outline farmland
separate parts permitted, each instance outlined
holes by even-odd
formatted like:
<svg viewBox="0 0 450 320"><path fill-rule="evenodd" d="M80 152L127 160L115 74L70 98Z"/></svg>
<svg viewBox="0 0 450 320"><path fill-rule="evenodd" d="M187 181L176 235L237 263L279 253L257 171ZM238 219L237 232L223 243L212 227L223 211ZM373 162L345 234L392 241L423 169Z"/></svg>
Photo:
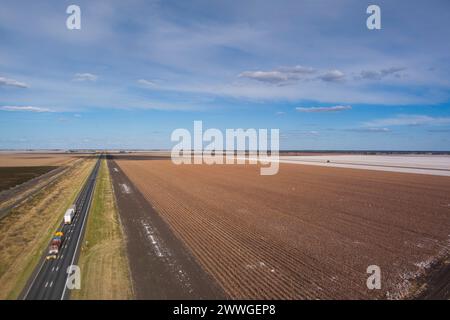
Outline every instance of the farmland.
<svg viewBox="0 0 450 320"><path fill-rule="evenodd" d="M11 211L10 210L28 200L42 189L55 181L58 177L62 175L74 164L81 161L84 155L69 155L58 153L40 153L26 152L20 153L0 152L0 220Z"/></svg>
<svg viewBox="0 0 450 320"><path fill-rule="evenodd" d="M68 165L75 159L72 156L63 154L27 153L12 153L0 152L0 192L14 187L32 179L40 176L60 166Z"/></svg>
<svg viewBox="0 0 450 320"><path fill-rule="evenodd" d="M56 167L46 166L33 166L31 167L0 167L0 192L8 189L34 178L39 176L52 170Z"/></svg>
<svg viewBox="0 0 450 320"><path fill-rule="evenodd" d="M0 167L27 167L34 166L32 167L45 166L58 166L69 163L74 157L73 155L58 153L50 154L52 153L12 153L0 152Z"/></svg>
<svg viewBox="0 0 450 320"><path fill-rule="evenodd" d="M152 205L175 234L186 246L208 274L218 282L229 297L247 299L371 299L412 297L427 285L422 280L450 254L450 177L310 166L291 164L281 164L279 174L272 176L259 176L259 166L241 165L174 165L168 160L140 160L136 157L129 159L122 157L115 162ZM382 290L368 290L366 268L371 265L380 266L382 274Z"/></svg>

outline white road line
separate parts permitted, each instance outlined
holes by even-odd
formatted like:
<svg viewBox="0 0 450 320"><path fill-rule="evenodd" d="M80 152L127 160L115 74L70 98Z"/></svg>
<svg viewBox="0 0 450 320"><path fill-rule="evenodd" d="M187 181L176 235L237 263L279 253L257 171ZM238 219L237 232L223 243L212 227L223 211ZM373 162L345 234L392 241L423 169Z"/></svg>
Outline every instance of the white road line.
<svg viewBox="0 0 450 320"><path fill-rule="evenodd" d="M55 268L56 267L52 267L51 273L52 272L54 272Z"/></svg>
<svg viewBox="0 0 450 320"><path fill-rule="evenodd" d="M122 193L129 194L131 193L131 189L130 188L127 184L123 183L124 184L120 184L121 190L122 188Z"/></svg>
<svg viewBox="0 0 450 320"><path fill-rule="evenodd" d="M43 267L45 263L45 260L44 260L35 276L26 293L23 298L23 300L25 300L34 284Z"/></svg>
<svg viewBox="0 0 450 320"><path fill-rule="evenodd" d="M48 284L48 280L45 284L45 288L47 288Z"/></svg>
<svg viewBox="0 0 450 320"><path fill-rule="evenodd" d="M53 285L53 280L50 284L50 287L54 286Z"/></svg>

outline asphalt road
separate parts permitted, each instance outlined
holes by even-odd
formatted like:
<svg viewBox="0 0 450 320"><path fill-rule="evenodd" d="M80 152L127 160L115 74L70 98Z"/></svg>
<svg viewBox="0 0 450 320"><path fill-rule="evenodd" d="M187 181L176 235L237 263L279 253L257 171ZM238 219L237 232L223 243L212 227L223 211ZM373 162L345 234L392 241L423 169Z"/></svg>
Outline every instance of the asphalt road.
<svg viewBox="0 0 450 320"><path fill-rule="evenodd" d="M64 232L64 238L60 252L56 259L50 260L45 259L47 255L48 247L45 250L40 262L36 268L21 295L22 299L31 300L63 300L68 298L70 290L66 286L67 279L69 275L67 271L69 267L77 262L86 224L86 222L95 188L95 184L102 157L100 157L89 177L78 196L76 200L76 212L71 225L65 225L63 220L58 230Z"/></svg>

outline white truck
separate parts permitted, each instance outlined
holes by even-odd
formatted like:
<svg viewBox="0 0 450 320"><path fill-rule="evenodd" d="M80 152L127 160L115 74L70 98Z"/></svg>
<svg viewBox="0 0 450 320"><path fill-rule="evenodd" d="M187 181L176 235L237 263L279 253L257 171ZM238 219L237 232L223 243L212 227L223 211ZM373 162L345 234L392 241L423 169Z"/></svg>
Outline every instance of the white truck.
<svg viewBox="0 0 450 320"><path fill-rule="evenodd" d="M71 224L76 211L76 205L72 205L65 213L64 218L64 223L67 224Z"/></svg>

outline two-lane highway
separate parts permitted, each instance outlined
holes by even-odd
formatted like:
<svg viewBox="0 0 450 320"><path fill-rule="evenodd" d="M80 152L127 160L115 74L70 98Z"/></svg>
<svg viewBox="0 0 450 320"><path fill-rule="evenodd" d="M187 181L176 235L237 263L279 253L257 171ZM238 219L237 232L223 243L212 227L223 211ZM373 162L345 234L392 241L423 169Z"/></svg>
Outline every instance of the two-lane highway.
<svg viewBox="0 0 450 320"><path fill-rule="evenodd" d="M48 246L46 249L39 264L21 295L23 299L32 300L62 300L68 298L68 290L66 284L69 275L67 271L69 267L77 262L86 224L87 219L95 188L97 176L101 162L102 156L100 156L91 173L76 200L76 213L71 224L67 225L62 222L58 230L64 232L64 239L59 253L56 259L46 260Z"/></svg>

